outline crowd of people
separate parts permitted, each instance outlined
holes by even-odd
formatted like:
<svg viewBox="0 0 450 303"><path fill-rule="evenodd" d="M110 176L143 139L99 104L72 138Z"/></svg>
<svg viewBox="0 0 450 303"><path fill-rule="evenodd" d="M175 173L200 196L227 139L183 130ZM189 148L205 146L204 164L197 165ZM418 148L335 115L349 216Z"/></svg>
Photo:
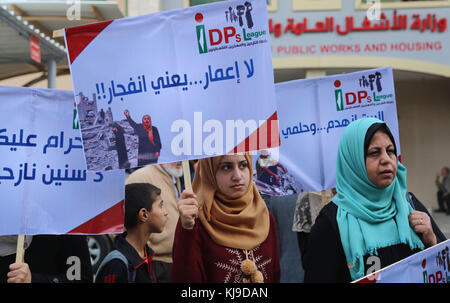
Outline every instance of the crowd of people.
<svg viewBox="0 0 450 303"><path fill-rule="evenodd" d="M92 273L85 236L35 236L28 241L22 262L15 262L14 238L0 237L0 282L66 282L71 281L105 283L205 282L264 283L280 282L283 270L293 264L282 264L280 238L283 219L274 216L253 180L253 163L250 155L245 153L200 159L190 167L193 177L192 188L184 185L181 162L145 166L136 170L127 178L125 188L125 232L115 237L113 249L103 261L96 273ZM299 265L304 268L304 282L348 282L364 277L369 273L369 256L378 256L382 268L439 243L446 239L423 204L407 190L406 169L398 160L395 141L386 123L373 118L364 118L352 122L345 130L340 140L337 157L336 188L322 193L304 193L296 194L290 227L297 233ZM450 212L449 170L446 166L436 178L440 211Z"/></svg>

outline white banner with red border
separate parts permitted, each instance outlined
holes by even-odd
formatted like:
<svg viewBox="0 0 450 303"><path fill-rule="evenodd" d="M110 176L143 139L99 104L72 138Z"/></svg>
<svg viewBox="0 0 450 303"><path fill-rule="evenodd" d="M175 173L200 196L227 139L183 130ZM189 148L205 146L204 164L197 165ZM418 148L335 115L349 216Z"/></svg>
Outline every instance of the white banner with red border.
<svg viewBox="0 0 450 303"><path fill-rule="evenodd" d="M276 83L276 92L281 144L279 148L271 149L269 158L261 158L260 151L255 159L257 171L256 179L259 190L270 195L288 195L302 192L326 190L336 186L336 160L340 137L347 125L358 119L366 117L373 117L385 122L390 129L396 142L397 152L401 155L395 93L392 68L385 67L344 74ZM260 169L263 165L268 169Z"/></svg>
<svg viewBox="0 0 450 303"><path fill-rule="evenodd" d="M384 268L358 280L354 281L356 283L450 283L450 253L449 249L450 245L450 240L446 240L446 241L422 251L389 266Z"/></svg>
<svg viewBox="0 0 450 303"><path fill-rule="evenodd" d="M74 105L73 91L12 87L0 87L0 190L2 197L0 207L0 235L8 235L63 234L67 233L82 234L114 233L123 231L124 215L124 185L125 175L123 170L107 172L87 172L80 133Z"/></svg>
<svg viewBox="0 0 450 303"><path fill-rule="evenodd" d="M270 46L266 1L254 1L232 0L153 14L114 20L65 29L65 36L71 73L78 109L88 170L101 171L111 169L127 168L156 163L162 163L220 155L230 152L241 152L279 146L279 138L272 61Z"/></svg>

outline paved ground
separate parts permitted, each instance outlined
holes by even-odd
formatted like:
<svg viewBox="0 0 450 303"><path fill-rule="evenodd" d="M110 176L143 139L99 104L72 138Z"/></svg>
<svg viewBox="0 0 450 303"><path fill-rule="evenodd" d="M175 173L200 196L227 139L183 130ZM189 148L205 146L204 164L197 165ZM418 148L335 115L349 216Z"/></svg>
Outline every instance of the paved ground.
<svg viewBox="0 0 450 303"><path fill-rule="evenodd" d="M436 222L439 227L444 234L446 235L447 239L450 239L450 215L446 215L445 213L437 212L431 212L430 211L431 215Z"/></svg>

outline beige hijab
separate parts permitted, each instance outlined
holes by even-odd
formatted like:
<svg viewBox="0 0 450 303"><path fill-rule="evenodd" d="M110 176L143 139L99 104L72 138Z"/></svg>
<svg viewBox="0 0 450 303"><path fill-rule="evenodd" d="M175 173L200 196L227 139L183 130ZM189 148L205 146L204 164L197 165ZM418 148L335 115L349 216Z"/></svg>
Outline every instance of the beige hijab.
<svg viewBox="0 0 450 303"><path fill-rule="evenodd" d="M266 205L259 193L256 186L253 182L253 167L251 155L246 152L245 157L247 161L250 172L250 184L246 193L242 196L236 199L229 199L220 192L217 185L216 176L222 156L211 158L200 159L196 171L193 183L193 191L197 195L200 206L199 213L199 219L212 239L218 244L224 246L233 248L250 250L258 246L266 239L269 232L270 223L269 218L269 213Z"/></svg>

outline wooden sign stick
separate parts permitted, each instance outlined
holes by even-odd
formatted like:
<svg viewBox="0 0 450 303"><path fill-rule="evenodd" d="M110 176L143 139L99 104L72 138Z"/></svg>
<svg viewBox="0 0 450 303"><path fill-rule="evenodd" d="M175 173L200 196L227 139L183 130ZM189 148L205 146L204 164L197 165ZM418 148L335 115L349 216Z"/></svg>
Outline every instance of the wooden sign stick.
<svg viewBox="0 0 450 303"><path fill-rule="evenodd" d="M189 163L189 160L184 160L182 161L183 167L183 173L185 189L192 189L191 179Z"/></svg>
<svg viewBox="0 0 450 303"><path fill-rule="evenodd" d="M23 262L23 258L24 240L25 235L18 235L17 244L16 254L16 258L15 262L17 263L21 263Z"/></svg>

